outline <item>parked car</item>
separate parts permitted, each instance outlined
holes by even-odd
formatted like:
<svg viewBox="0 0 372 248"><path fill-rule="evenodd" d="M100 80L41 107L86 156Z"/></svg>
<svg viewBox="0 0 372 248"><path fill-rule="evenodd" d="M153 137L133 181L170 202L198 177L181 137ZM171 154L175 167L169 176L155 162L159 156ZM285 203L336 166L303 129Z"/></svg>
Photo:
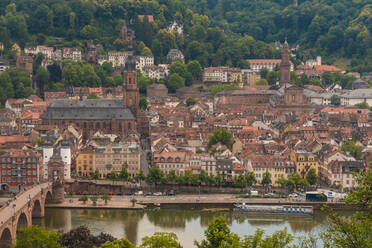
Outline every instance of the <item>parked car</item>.
<svg viewBox="0 0 372 248"><path fill-rule="evenodd" d="M143 195L147 196L151 196L153 194L151 192L147 192Z"/></svg>
<svg viewBox="0 0 372 248"><path fill-rule="evenodd" d="M130 196L134 194L131 192L126 192L125 195L129 195Z"/></svg>
<svg viewBox="0 0 372 248"><path fill-rule="evenodd" d="M156 192L152 195L157 196L162 196L162 192Z"/></svg>
<svg viewBox="0 0 372 248"><path fill-rule="evenodd" d="M175 194L174 190L170 190L167 195L170 196L175 196Z"/></svg>
<svg viewBox="0 0 372 248"><path fill-rule="evenodd" d="M270 198L274 196L274 194L272 193L268 193L264 195L264 198Z"/></svg>
<svg viewBox="0 0 372 248"><path fill-rule="evenodd" d="M296 198L299 196L295 193L291 193L293 194L289 194L288 197L292 198Z"/></svg>
<svg viewBox="0 0 372 248"><path fill-rule="evenodd" d="M114 195L121 196L124 194L122 192L118 192Z"/></svg>
<svg viewBox="0 0 372 248"><path fill-rule="evenodd" d="M143 195L143 191L139 191L134 194L138 196Z"/></svg>
<svg viewBox="0 0 372 248"><path fill-rule="evenodd" d="M115 192L108 192L108 195L115 195Z"/></svg>

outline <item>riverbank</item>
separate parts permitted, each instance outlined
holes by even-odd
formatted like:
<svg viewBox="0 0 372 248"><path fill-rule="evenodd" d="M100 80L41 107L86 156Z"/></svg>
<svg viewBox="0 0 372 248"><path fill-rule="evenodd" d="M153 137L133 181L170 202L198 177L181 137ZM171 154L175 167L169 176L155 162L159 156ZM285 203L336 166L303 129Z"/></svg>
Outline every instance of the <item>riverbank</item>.
<svg viewBox="0 0 372 248"><path fill-rule="evenodd" d="M49 204L45 207L56 208L77 208L100 209L134 209L134 210L154 207L169 208L179 208L180 206L187 209L206 209L225 208L232 209L236 203L244 203L248 205L291 205L312 206L314 210L318 210L326 205L335 210L359 210L356 206L351 205L340 202L307 202L302 199L276 198L237 198L236 195L226 194L214 194L212 195L187 195L165 196L112 196L110 201L106 204L100 199L95 206L90 200L85 203L79 201L79 197L66 198L65 202L60 204ZM137 201L135 205L130 202L134 197Z"/></svg>
<svg viewBox="0 0 372 248"><path fill-rule="evenodd" d="M88 201L85 204L83 201L79 201L78 198L67 198L63 203L55 204L48 204L47 203L46 208L57 208L78 209L113 209L134 210L138 210L143 209L147 206L140 204L134 204L129 201L108 201L107 204L103 201L99 201L95 204L92 203L94 202Z"/></svg>

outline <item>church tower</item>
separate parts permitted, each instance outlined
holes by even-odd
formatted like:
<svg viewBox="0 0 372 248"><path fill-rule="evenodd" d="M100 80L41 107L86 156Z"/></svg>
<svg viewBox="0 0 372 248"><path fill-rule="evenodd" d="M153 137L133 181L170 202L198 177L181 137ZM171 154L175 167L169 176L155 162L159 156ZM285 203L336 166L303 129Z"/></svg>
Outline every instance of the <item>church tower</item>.
<svg viewBox="0 0 372 248"><path fill-rule="evenodd" d="M137 86L137 82L136 61L135 59L131 54L127 59L125 66L124 75L124 80L123 101L123 107L125 108L129 108L136 117L138 111L139 105L139 100L140 100L138 87Z"/></svg>
<svg viewBox="0 0 372 248"><path fill-rule="evenodd" d="M285 41L285 42L282 49L282 55L280 67L280 85L284 85L288 83L290 83L290 71L291 67L290 60L289 49L287 41Z"/></svg>

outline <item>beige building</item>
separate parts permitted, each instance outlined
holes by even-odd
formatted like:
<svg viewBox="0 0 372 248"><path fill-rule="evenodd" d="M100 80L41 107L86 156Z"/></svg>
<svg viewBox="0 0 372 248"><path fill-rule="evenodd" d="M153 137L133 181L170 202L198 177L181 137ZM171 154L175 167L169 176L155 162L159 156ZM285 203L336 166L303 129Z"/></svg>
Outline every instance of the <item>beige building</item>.
<svg viewBox="0 0 372 248"><path fill-rule="evenodd" d="M130 54L129 52L108 52L108 53L107 57L109 62L111 62L113 67L115 68L124 67L127 59ZM103 60L102 64L104 62Z"/></svg>
<svg viewBox="0 0 372 248"><path fill-rule="evenodd" d="M260 73L250 69L244 69L246 70L242 70L242 78L243 82L245 85L249 85L251 86L257 84L255 83L261 79Z"/></svg>
<svg viewBox="0 0 372 248"><path fill-rule="evenodd" d="M220 67L213 67L205 68L203 72L203 82L227 83L237 82L239 83L243 82L243 80L242 73L240 68L231 68L222 66Z"/></svg>
<svg viewBox="0 0 372 248"><path fill-rule="evenodd" d="M136 69L141 71L143 74L143 68L146 67L153 66L154 64L154 57L152 56L135 56L136 62Z"/></svg>
<svg viewBox="0 0 372 248"><path fill-rule="evenodd" d="M112 172L110 171L115 171L118 175L124 166L127 168L129 175L133 177L140 172L140 146L136 143L108 143L108 144L94 148L95 160L95 167L99 172L101 178L104 178Z"/></svg>
<svg viewBox="0 0 372 248"><path fill-rule="evenodd" d="M264 68L269 69L267 70L272 71L276 68L279 68L281 63L281 59L248 59L250 60L246 60L249 62L250 66L251 69L257 72L259 72ZM290 71L293 71L294 69L294 65L290 60Z"/></svg>
<svg viewBox="0 0 372 248"><path fill-rule="evenodd" d="M191 151L169 151L163 150L161 153L155 152L153 156L153 164L154 166L158 166L165 174L168 174L171 170L175 170L176 175L184 175L185 169L189 167L190 163L190 160L192 153Z"/></svg>

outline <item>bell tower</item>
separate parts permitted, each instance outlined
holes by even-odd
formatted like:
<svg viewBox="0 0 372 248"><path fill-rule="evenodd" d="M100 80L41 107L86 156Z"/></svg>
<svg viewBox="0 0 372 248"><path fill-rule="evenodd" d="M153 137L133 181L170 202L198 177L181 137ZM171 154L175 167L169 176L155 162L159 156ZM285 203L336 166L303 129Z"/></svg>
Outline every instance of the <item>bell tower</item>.
<svg viewBox="0 0 372 248"><path fill-rule="evenodd" d="M289 49L287 41L284 42L282 50L282 55L280 67L280 85L284 85L288 83L290 83L290 71L291 67L290 60Z"/></svg>
<svg viewBox="0 0 372 248"><path fill-rule="evenodd" d="M130 108L133 113L135 117L137 113L139 106L139 91L137 86L137 82L136 61L135 59L131 54L127 59L125 66L124 75L124 81L123 102L123 107L126 108Z"/></svg>

